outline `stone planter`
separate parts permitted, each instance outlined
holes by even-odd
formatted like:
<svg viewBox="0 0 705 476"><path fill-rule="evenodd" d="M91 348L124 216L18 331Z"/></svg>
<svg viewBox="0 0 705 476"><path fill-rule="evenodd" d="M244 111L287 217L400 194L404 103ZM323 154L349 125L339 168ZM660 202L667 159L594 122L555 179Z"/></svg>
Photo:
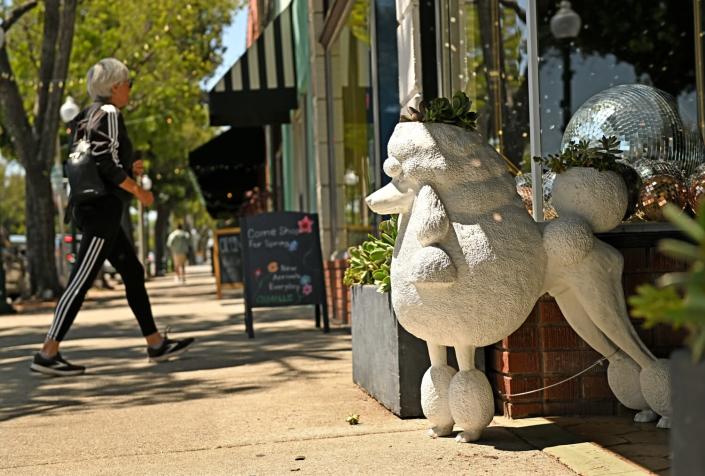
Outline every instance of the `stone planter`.
<svg viewBox="0 0 705 476"><path fill-rule="evenodd" d="M705 469L705 452L703 448L702 434L705 427L705 367L705 360L694 365L690 352L685 350L679 350L672 353L670 361L673 411L670 443L672 454L672 471L675 476L695 474L702 474Z"/></svg>
<svg viewBox="0 0 705 476"><path fill-rule="evenodd" d="M374 285L352 287L352 328L353 378L354 382L396 415L403 418L423 417L420 400L420 386L423 374L431 366L425 342L411 335L399 325L392 308L390 295L378 293Z"/></svg>
<svg viewBox="0 0 705 476"><path fill-rule="evenodd" d="M552 203L559 216L564 217L575 215L583 217L590 223L593 231L597 233L610 231L620 224L626 212L628 204L628 190L621 176L612 171L601 172L593 168L579 167L573 167L564 172L557 174L553 184Z"/></svg>

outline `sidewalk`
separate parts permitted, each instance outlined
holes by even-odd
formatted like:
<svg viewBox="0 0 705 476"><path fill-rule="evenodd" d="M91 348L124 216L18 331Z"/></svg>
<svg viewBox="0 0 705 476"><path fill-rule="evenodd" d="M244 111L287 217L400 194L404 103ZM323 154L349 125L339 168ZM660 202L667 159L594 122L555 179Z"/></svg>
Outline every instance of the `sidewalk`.
<svg viewBox="0 0 705 476"><path fill-rule="evenodd" d="M610 474L633 475L650 473L589 441L589 428L569 434L571 422L533 419L510 421L498 416L477 444L458 444L451 438L427 439L425 420L399 420L352 384L351 372L351 338L346 329L334 329L327 336L314 327L313 308L256 309L254 317L256 340L245 337L242 300L236 293L217 301L214 283L207 267L190 267L188 285L177 285L170 277L153 280L148 285L159 327L171 327L174 336L196 336L196 346L180 360L157 365L147 363L143 341L119 287L114 291L92 291L61 351L70 359L90 367L86 376L64 379L37 377L28 372L29 359L43 338L52 317L45 309L33 314L0 316L0 475L35 474L260 474L420 474L439 473L537 475ZM345 420L349 414L360 414L360 425L350 426ZM666 469L662 460L655 470ZM625 438L612 444L629 444Z"/></svg>

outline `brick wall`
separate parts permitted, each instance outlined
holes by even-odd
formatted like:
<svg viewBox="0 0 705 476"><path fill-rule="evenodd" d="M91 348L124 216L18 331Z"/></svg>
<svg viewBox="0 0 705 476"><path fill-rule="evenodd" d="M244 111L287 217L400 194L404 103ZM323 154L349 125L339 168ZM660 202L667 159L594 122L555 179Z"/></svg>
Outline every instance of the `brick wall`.
<svg viewBox="0 0 705 476"><path fill-rule="evenodd" d="M341 325L350 325L351 321L351 289L343 284L343 277L348 265L347 259L334 260L324 261L324 277L326 284L327 303L329 315L331 323Z"/></svg>
<svg viewBox="0 0 705 476"><path fill-rule="evenodd" d="M606 376L606 362L575 379L553 388L525 396L507 397L503 395L536 389L552 384L570 376L589 366L602 356L592 350L569 326L556 303L550 296L544 296L538 302L526 321L517 331L488 349L488 376L495 392L497 410L513 418L542 415L609 415L623 413L627 410L620 405L609 389ZM637 286L654 280L666 272L684 270L683 264L658 254L654 247L621 248L625 261L623 284L626 297L634 294ZM645 343L657 357L667 357L674 348L682 345L684 334L666 326L644 329L640 320L633 319L637 332Z"/></svg>

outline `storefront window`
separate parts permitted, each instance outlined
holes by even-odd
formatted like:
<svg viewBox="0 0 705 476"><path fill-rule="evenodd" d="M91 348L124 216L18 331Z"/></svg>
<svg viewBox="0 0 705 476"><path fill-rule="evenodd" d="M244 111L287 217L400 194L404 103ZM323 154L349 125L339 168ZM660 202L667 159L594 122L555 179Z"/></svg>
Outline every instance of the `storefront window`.
<svg viewBox="0 0 705 476"><path fill-rule="evenodd" d="M374 136L372 110L372 91L370 77L370 65L369 0L359 0L354 3L348 19L331 49L333 92L332 136L337 184L338 212L344 222L345 236L345 247L362 241L371 229L371 215L365 204L364 199L375 187L375 177L371 165L374 155Z"/></svg>
<svg viewBox="0 0 705 476"><path fill-rule="evenodd" d="M698 103L703 101L703 78L696 79L696 60L702 70L701 47L696 50L695 29L702 30L702 14L693 2L668 2L653 0L627 0L615 3L608 0L577 0L571 1L538 0L537 20L541 151L543 156L558 153L572 141L585 140L595 143L602 136L617 136L623 159L643 180L630 191L632 215L625 217L631 221L663 219L660 209L667 200L686 210L691 206L687 189L697 175L705 182L705 150L699 125ZM473 101L478 114L478 129L497 150L524 171L529 171L529 120L526 0L439 0L436 11L438 17L439 89L442 95L449 96L455 91L464 90ZM550 214L552 176L544 175L544 194ZM659 186L650 191L647 186L657 175Z"/></svg>
<svg viewBox="0 0 705 476"><path fill-rule="evenodd" d="M526 170L530 169L529 148L528 82L525 37L525 16L521 2L501 2L497 0L443 0L438 3L438 13L441 26L439 48L441 62L440 89L442 96L450 97L455 91L462 90L468 94L478 115L478 130L496 150L504 155L517 166Z"/></svg>
<svg viewBox="0 0 705 476"><path fill-rule="evenodd" d="M684 126L691 131L697 127L697 104L696 95L693 9L691 2L668 2L652 0L625 0L617 3L606 0L573 0L569 6L580 20L581 26L573 37L557 38L549 25L559 10L556 2L539 2L539 36L542 142L543 153L554 153L559 150L564 130L573 114L591 97L615 86L638 84L652 86L673 96Z"/></svg>

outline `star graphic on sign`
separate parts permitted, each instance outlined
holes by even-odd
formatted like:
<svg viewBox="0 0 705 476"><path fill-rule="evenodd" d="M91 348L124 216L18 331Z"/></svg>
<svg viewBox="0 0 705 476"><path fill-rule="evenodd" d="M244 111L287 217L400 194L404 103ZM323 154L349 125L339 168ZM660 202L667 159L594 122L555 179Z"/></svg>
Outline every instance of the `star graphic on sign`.
<svg viewBox="0 0 705 476"><path fill-rule="evenodd" d="M304 216L304 218L303 218L297 222L299 227L299 230L298 230L300 234L308 233L312 233L312 226L314 223L313 219L312 221L309 216Z"/></svg>

